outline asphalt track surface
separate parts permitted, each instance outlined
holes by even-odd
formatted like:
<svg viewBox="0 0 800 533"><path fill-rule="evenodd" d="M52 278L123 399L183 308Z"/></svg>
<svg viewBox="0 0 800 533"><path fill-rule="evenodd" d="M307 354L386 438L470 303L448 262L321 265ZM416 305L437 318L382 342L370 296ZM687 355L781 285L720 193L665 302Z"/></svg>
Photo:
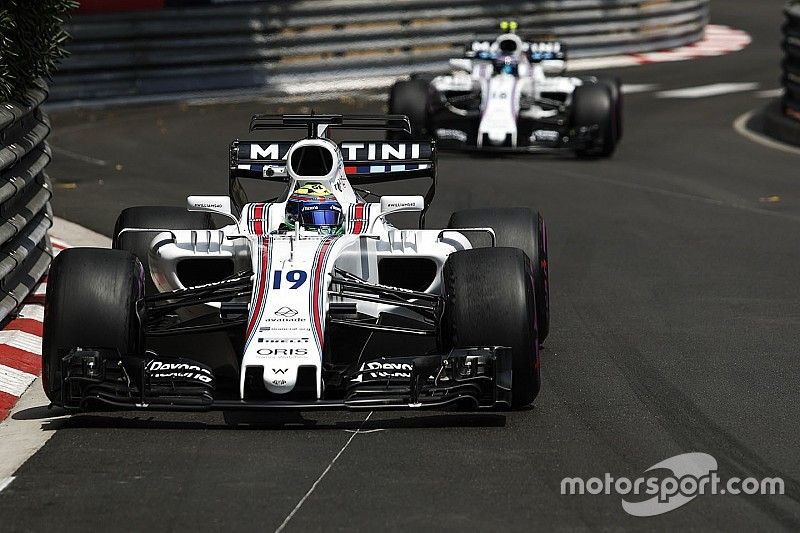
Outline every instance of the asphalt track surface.
<svg viewBox="0 0 800 533"><path fill-rule="evenodd" d="M429 216L430 227L445 224L452 210L476 206L526 205L540 207L549 222L553 327L543 355L544 388L531 411L498 413L372 413L319 413L260 417L254 425L230 427L220 414L86 414L51 423L55 436L17 472L17 478L0 496L1 531L118 529L125 530L274 530L286 519L326 469L330 468L286 525L286 530L496 530L583 529L796 530L800 525L800 365L797 346L800 329L800 197L798 156L755 144L733 132L735 118L765 103L751 91L699 99L662 99L651 93L628 95L625 138L612 161L589 162L563 158L441 156L439 192ZM226 148L230 140L244 134L251 112L301 110L253 103L202 107L171 105L55 114L52 144L58 149L50 172L56 182L55 213L108 235L119 210L133 204L182 204L187 194L224 194L226 187ZM561 496L559 486L565 476L637 476L662 459L694 450L715 456L721 477L782 476L786 483L786 497L702 496L675 511L650 519L624 514L618 496ZM755 40L745 51L723 57L621 70L627 84L660 84L665 90L728 82L759 82L763 90L778 87L780 1L715 0L712 21L747 30ZM314 105L317 111L378 111L379 103L349 101Z"/></svg>

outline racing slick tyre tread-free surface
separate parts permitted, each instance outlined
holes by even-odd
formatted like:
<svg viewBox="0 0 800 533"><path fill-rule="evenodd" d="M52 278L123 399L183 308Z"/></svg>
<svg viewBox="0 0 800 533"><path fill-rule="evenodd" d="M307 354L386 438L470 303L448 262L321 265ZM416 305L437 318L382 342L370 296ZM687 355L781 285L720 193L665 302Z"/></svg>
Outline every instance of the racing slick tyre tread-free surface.
<svg viewBox="0 0 800 533"><path fill-rule="evenodd" d="M442 341L446 348L462 348L478 346L505 346L512 348L512 408L521 408L531 404L539 392L541 379L538 342L535 326L535 301L530 260L522 250L515 248L480 248L455 252L448 257L443 270L443 290L445 301L444 315L442 321Z"/></svg>
<svg viewBox="0 0 800 533"><path fill-rule="evenodd" d="M388 104L389 113L406 115L410 121L412 133L410 138L424 138L428 136L427 127L427 110L428 88L431 81L421 77L415 77L411 79L397 82L391 87ZM394 135L390 135L390 140L397 140Z"/></svg>
<svg viewBox="0 0 800 533"><path fill-rule="evenodd" d="M126 233L120 236L120 231L125 228L166 228L178 230L189 229L215 229L211 215L207 213L191 212L182 207L166 206L139 206L124 209L117 219L114 230L112 248L129 251L135 255L143 265L145 273L145 295L151 295L159 292L155 286L150 275L148 257L148 251L152 240L158 232L150 232Z"/></svg>
<svg viewBox="0 0 800 533"><path fill-rule="evenodd" d="M617 77L606 78L606 77L597 78L599 83L607 87L611 95L614 112L616 139L617 143L622 139L624 124L624 100L621 80Z"/></svg>
<svg viewBox="0 0 800 533"><path fill-rule="evenodd" d="M117 349L122 355L139 353L142 340L141 328L135 304L143 295L143 267L133 254L127 251L91 248L73 248L61 252L54 260L48 276L42 345L43 387L48 397L55 405L60 402L62 381L60 361L74 347Z"/></svg>
<svg viewBox="0 0 800 533"><path fill-rule="evenodd" d="M615 150L617 138L615 113L611 91L604 83L582 85L576 88L573 94L573 101L572 110L573 118L572 123L574 128L599 126L599 138L593 146L575 151L579 157L610 157Z"/></svg>
<svg viewBox="0 0 800 533"><path fill-rule="evenodd" d="M504 209L488 208L471 209L454 212L451 216L447 226L449 229L491 227L495 232L497 246L518 248L525 252L531 261L533 269L536 304L536 320L538 341L543 344L549 332L550 311L549 306L549 274L546 225L541 214L532 209L521 207ZM473 243L485 237L479 237L474 234L465 234Z"/></svg>

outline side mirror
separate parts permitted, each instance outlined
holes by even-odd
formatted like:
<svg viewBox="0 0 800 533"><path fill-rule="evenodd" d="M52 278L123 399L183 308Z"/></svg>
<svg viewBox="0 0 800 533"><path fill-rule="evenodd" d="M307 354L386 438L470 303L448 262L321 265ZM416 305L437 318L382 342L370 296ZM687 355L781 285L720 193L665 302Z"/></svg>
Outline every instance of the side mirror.
<svg viewBox="0 0 800 533"><path fill-rule="evenodd" d="M216 214L226 217L234 223L238 227L238 219L233 215L231 205L230 197L226 196L189 196L187 199L187 210L191 212L204 212Z"/></svg>
<svg viewBox="0 0 800 533"><path fill-rule="evenodd" d="M381 213L370 225L367 233L371 233L374 225L377 220L383 219L388 215L401 212L419 212L424 210L425 202L422 196L417 195L415 196L382 196L380 203Z"/></svg>
<svg viewBox="0 0 800 533"><path fill-rule="evenodd" d="M552 75L559 75L563 74L566 70L566 62L563 60L542 60L541 63L542 69L545 74Z"/></svg>
<svg viewBox="0 0 800 533"><path fill-rule="evenodd" d="M381 215L383 216L394 213L401 212L418 212L424 210L424 198L419 195L414 196L385 196L381 197L380 206L381 204Z"/></svg>
<svg viewBox="0 0 800 533"><path fill-rule="evenodd" d="M472 72L472 60L467 58L449 58L449 64L452 69L457 70L468 72Z"/></svg>

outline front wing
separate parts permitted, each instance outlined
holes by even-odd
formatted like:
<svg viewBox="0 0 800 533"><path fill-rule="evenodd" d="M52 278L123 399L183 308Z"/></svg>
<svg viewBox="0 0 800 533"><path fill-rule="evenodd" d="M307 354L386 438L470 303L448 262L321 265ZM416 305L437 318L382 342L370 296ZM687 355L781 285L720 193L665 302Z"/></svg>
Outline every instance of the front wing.
<svg viewBox="0 0 800 533"><path fill-rule="evenodd" d="M117 351L101 349L72 349L61 361L62 384L60 405L68 409L81 410L99 406L132 410L195 411L249 409L254 410L283 410L366 409L370 410L433 409L455 404L476 409L507 407L511 406L512 358L510 347L481 347L465 349L454 349L445 355L422 355L415 357L380 358L343 371L341 382L348 384L332 398L315 400L286 400L277 395L267 399L227 399L218 395L216 379L210 368L196 361L180 358L121 356Z"/></svg>

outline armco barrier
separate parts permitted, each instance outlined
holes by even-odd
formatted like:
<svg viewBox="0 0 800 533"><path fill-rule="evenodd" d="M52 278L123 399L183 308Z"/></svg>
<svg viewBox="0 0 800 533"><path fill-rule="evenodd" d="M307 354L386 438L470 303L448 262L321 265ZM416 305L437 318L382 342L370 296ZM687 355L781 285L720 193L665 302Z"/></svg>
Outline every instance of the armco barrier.
<svg viewBox="0 0 800 533"><path fill-rule="evenodd" d="M50 151L45 141L50 131L49 120L39 107L48 95L44 83L40 83L26 94L25 103L11 102L0 105L0 219L4 221L0 227L0 321L4 321L23 301L37 282L42 278L50 264L52 253L47 233L51 224L52 214L49 202L51 195L51 185L44 171L51 158Z"/></svg>
<svg viewBox="0 0 800 533"><path fill-rule="evenodd" d="M447 59L461 53L467 40L495 35L499 19L517 19L522 35L561 39L569 45L573 58L649 51L688 44L701 38L708 19L709 0L395 0L387 3L370 0L303 0L293 2L269 1L141 12L79 15L67 26L74 39L69 46L71 57L64 61L52 86L51 100L59 101L264 87L281 83L397 75L415 71L433 71L445 68Z"/></svg>
<svg viewBox="0 0 800 533"><path fill-rule="evenodd" d="M796 120L800 123L800 1L787 5L785 12L787 19L783 29L784 33L784 43L785 57L783 65L783 82L786 89L784 99L784 111L787 116Z"/></svg>
<svg viewBox="0 0 800 533"><path fill-rule="evenodd" d="M800 145L800 2L794 1L787 4L785 9L786 21L783 27L784 40L783 45L785 56L783 63L783 77L784 95L780 104L772 104L767 107L764 114L764 131L771 136L791 144Z"/></svg>

